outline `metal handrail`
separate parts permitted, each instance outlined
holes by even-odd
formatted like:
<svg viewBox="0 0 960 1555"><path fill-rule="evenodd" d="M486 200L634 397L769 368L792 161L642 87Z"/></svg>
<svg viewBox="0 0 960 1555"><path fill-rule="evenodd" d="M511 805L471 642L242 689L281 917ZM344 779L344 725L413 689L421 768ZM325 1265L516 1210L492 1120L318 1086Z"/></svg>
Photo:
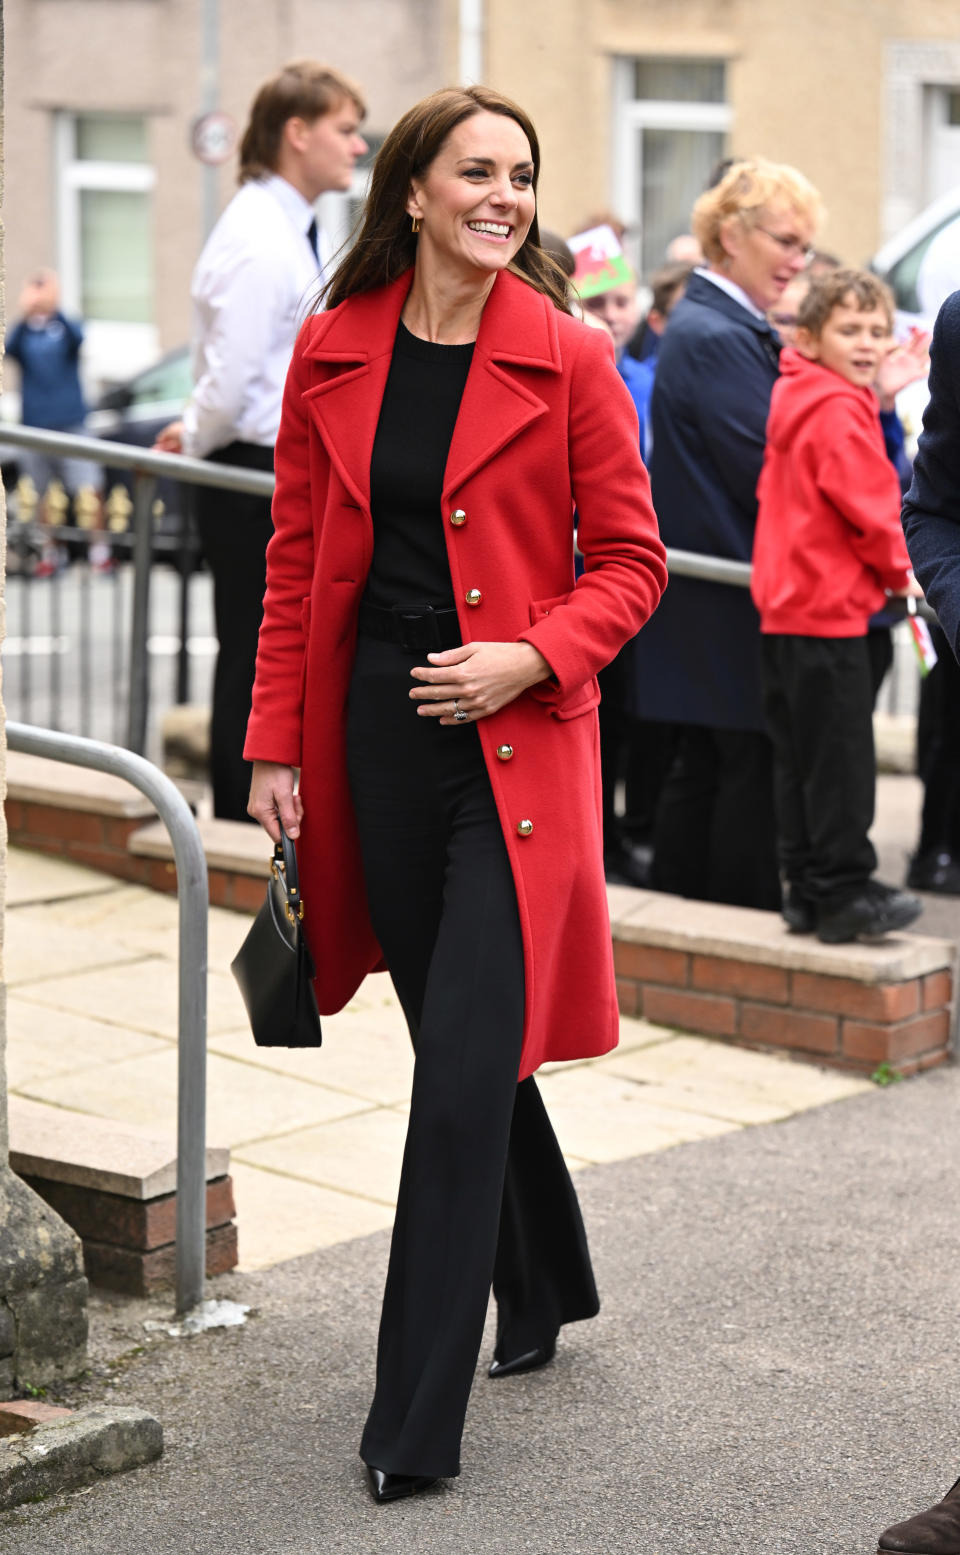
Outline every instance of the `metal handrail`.
<svg viewBox="0 0 960 1555"><path fill-rule="evenodd" d="M152 801L169 831L176 863L179 914L178 1081L176 1243L176 1312L185 1314L203 1299L206 1256L206 1063L208 900L207 863L196 822L183 796L166 775L146 759L130 751L98 741L10 721L5 727L9 749L110 773L129 781Z"/></svg>
<svg viewBox="0 0 960 1555"><path fill-rule="evenodd" d="M155 476L163 476L177 481L269 496L274 490L274 478L269 472L255 471L194 458L186 455L165 453L92 437L56 432L14 424L0 423L0 443L72 458L79 458Z"/></svg>

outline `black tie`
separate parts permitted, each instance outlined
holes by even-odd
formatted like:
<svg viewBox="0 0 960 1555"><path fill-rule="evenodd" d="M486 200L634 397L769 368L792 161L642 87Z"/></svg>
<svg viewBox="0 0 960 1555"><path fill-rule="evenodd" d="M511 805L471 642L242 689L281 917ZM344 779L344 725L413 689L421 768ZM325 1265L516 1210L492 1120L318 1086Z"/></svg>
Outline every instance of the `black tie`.
<svg viewBox="0 0 960 1555"><path fill-rule="evenodd" d="M320 265L320 260L318 240L318 225L315 216L308 227L306 236L319 269Z"/></svg>

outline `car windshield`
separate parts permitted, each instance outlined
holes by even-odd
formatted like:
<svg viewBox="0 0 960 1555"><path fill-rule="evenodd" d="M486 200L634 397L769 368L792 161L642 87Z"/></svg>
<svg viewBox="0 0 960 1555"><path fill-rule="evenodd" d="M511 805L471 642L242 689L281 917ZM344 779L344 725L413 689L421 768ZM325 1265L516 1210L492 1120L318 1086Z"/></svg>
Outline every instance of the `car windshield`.
<svg viewBox="0 0 960 1555"><path fill-rule="evenodd" d="M131 404L135 406L148 405L168 401L180 403L186 400L192 387L189 351L184 349L165 358L130 381Z"/></svg>

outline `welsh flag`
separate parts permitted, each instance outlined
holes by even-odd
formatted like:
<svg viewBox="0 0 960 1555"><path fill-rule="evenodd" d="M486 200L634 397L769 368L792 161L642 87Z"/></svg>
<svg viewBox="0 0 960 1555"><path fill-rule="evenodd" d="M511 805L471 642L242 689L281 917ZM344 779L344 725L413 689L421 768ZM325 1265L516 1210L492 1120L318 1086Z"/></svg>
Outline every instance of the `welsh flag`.
<svg viewBox="0 0 960 1555"><path fill-rule="evenodd" d="M611 227L602 225L577 234L567 241L577 261L572 282L582 298L586 299L633 281L633 276L616 235Z"/></svg>

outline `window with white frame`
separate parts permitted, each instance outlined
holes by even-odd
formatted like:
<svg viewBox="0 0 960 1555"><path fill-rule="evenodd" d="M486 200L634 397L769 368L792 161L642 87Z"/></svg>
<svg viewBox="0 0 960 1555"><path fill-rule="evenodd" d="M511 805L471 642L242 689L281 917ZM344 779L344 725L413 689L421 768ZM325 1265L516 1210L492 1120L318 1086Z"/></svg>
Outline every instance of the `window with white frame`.
<svg viewBox="0 0 960 1555"><path fill-rule="evenodd" d="M152 203L155 173L149 159L146 118L131 114L79 114L57 113L56 132L59 264L65 309L83 318L87 327L87 367L94 379L124 377L146 364L157 352L157 337L154 321L154 280Z"/></svg>
<svg viewBox="0 0 960 1555"><path fill-rule="evenodd" d="M726 100L726 65L722 59L652 57L616 59L615 63L614 100L614 206L628 226L627 246L641 276L647 276L663 262L667 243L689 229L689 214L716 163L723 158L733 114Z"/></svg>

